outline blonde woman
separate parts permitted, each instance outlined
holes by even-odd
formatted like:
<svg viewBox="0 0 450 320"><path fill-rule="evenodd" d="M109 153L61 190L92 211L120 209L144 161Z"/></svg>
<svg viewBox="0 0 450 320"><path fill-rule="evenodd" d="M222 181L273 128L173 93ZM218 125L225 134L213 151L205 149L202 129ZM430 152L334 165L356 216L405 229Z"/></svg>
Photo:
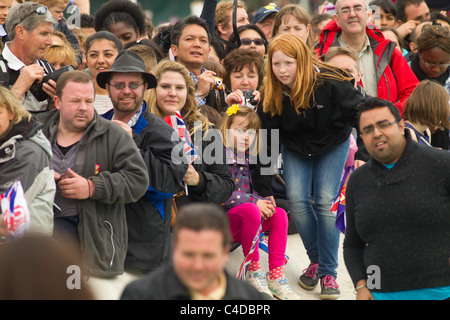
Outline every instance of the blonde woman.
<svg viewBox="0 0 450 320"><path fill-rule="evenodd" d="M228 167L225 162L225 153L220 134L205 117L199 111L196 100L194 82L187 69L179 63L173 61L163 60L155 66L152 72L157 79L157 87L151 90L148 102L149 111L163 118L180 113L185 123L199 158L190 164L187 172L183 180L187 187L186 197L177 198L177 203L181 203L188 201L206 201L221 204L229 198L234 188L234 183L231 177Z"/></svg>
<svg viewBox="0 0 450 320"><path fill-rule="evenodd" d="M35 122L10 90L0 86L0 194L4 194L15 181L21 181L30 214L29 232L36 232L50 236L53 232L53 202L56 189L53 170L51 168L50 161L52 154L50 144L41 131L41 125ZM0 231L0 237L9 235ZM4 222L0 208L0 221Z"/></svg>
<svg viewBox="0 0 450 320"><path fill-rule="evenodd" d="M339 297L339 290L336 281L336 274L339 233L335 226L335 218L330 209L333 201L337 194L349 148L351 127L356 125L356 106L365 99L353 86L347 73L340 69L319 61L300 38L291 33L274 38L270 44L268 52L267 79L262 92L263 102L257 110L262 122L263 129L278 129L280 142L283 146L283 161L287 195L295 224L305 246L311 262L299 279L299 285L308 290L313 290L321 279L321 299L335 299ZM262 196L271 196L270 189L260 190Z"/></svg>

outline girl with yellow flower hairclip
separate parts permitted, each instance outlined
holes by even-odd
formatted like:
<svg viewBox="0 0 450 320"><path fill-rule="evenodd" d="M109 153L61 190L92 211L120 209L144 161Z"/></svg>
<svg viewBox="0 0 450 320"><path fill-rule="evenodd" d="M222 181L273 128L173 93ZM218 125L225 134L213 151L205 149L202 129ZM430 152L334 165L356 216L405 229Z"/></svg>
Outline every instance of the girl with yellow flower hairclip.
<svg viewBox="0 0 450 320"><path fill-rule="evenodd" d="M256 112L250 107L235 104L228 108L220 127L226 149L227 161L230 168L232 178L235 182L235 188L230 198L224 203L224 207L228 214L231 231L235 241L241 242L243 253L245 257L251 260L247 271L240 272L239 278L244 279L257 289L270 295L274 295L280 299L295 299L299 298L290 289L283 271L286 250L288 221L286 212L281 208L275 207L272 201L259 195L253 185L249 164L249 148L253 145L258 145L257 135L260 129L260 120ZM259 261L259 234L265 231L269 231L269 246L268 251L269 259L269 273L263 272ZM255 248L251 245L256 241Z"/></svg>

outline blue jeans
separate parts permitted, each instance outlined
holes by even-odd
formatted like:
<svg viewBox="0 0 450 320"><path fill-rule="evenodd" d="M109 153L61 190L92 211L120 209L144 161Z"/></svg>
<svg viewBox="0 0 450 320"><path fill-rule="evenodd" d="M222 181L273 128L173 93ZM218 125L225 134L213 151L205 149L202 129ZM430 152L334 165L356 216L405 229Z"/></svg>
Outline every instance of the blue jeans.
<svg viewBox="0 0 450 320"><path fill-rule="evenodd" d="M336 217L331 211L331 206L338 193L344 167L349 151L350 137L345 142L324 154L308 158L303 158L286 148L283 149L284 178L286 185L286 190L293 219L311 262L318 263L318 277L330 275L336 278L337 274L336 270L338 263L339 232L335 225Z"/></svg>

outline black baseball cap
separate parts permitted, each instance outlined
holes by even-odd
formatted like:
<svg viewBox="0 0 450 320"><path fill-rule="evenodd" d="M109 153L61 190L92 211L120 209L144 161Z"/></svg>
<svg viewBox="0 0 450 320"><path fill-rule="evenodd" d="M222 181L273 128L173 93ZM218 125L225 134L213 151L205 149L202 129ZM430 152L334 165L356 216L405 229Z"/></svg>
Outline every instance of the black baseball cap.
<svg viewBox="0 0 450 320"><path fill-rule="evenodd" d="M253 24L258 23L262 21L267 17L272 14L277 13L281 10L275 5L277 4L272 3L269 4L263 7L260 7L256 12L253 19Z"/></svg>

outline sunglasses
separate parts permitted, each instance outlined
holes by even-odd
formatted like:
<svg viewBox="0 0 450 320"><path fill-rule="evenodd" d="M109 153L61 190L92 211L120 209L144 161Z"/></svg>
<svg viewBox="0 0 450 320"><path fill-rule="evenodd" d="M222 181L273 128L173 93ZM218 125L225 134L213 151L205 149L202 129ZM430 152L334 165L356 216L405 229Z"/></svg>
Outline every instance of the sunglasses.
<svg viewBox="0 0 450 320"><path fill-rule="evenodd" d="M123 82L118 82L120 83L111 84L110 82L110 85L114 87L117 90L122 90L127 86L130 88L128 89L134 90L138 89L140 86L144 84L145 83L132 82L127 85L127 84Z"/></svg>
<svg viewBox="0 0 450 320"><path fill-rule="evenodd" d="M259 38L252 39L248 38L244 38L242 39L241 40L241 44L244 45L251 45L252 42L257 46L265 45L263 44L265 43L263 39Z"/></svg>
<svg viewBox="0 0 450 320"><path fill-rule="evenodd" d="M40 6L28 14L19 21L14 27L18 25L24 21L27 18L33 14L44 15L47 13L48 9L46 6Z"/></svg>

